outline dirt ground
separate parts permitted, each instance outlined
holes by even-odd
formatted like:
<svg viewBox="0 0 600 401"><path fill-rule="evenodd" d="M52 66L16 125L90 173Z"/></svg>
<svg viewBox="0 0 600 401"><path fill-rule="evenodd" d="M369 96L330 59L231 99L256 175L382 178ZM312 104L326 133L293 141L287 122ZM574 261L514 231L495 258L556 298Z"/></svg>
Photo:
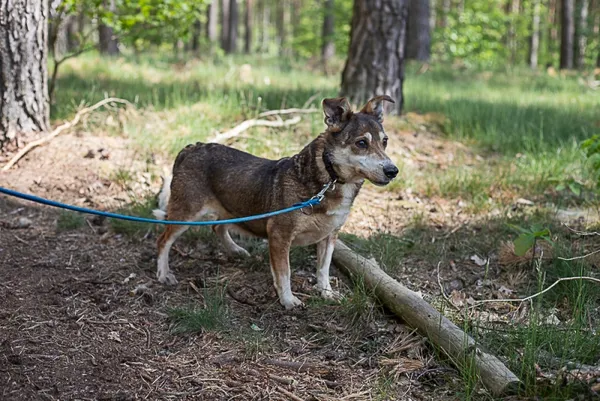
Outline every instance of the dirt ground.
<svg viewBox="0 0 600 401"><path fill-rule="evenodd" d="M172 264L180 283L174 289L161 286L155 281L155 227L135 239L112 232L108 222L87 217L82 227L63 231L56 229L60 211L0 197L0 391L2 400L132 400L136 399L255 400L454 400L461 387L459 373L441 360L426 340L385 312L375 307L367 318L353 319L342 305L320 302L311 289L315 282L314 259L311 252L303 264L294 266L293 288L308 303L308 308L287 312L278 305L266 259L258 251L251 266L226 257L215 242L204 244L189 239L182 241L172 253ZM0 174L0 185L73 204L112 210L139 196L157 192L161 182L157 177L168 162L159 156L140 162L127 139L79 133L60 136L46 146L34 150L11 171ZM432 205L406 192L401 196L369 187L360 195L344 231L364 236L379 230L400 232L413 211L434 211ZM206 288L226 286L227 325L218 330L176 335L167 314L172 308L201 307L205 304ZM430 163L452 154L452 149L426 156L426 148L447 147L430 135L418 139L413 132L395 134L400 139L391 152L411 163ZM413 287L431 295L440 292L429 269L419 273L408 269L399 279L407 279ZM336 285L349 299L354 296L346 279L333 268ZM124 169L132 176L126 187L117 184L115 178ZM459 272L443 271L447 280L458 278ZM461 215L455 214L457 227L461 224Z"/></svg>

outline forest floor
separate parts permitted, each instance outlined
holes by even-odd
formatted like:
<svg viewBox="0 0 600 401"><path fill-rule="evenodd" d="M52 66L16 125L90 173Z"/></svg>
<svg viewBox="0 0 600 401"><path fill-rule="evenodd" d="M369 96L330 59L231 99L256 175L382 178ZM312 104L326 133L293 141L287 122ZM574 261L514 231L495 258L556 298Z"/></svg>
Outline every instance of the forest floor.
<svg viewBox="0 0 600 401"><path fill-rule="evenodd" d="M478 382L476 373L458 361L458 367L433 345L372 299L367 289L333 269L332 284L345 296L341 302L324 302L315 292L315 250L300 248L292 250L293 290L305 301L306 308L286 312L279 304L272 283L264 241L239 239L253 256L245 259L228 258L209 229L190 230L171 251L171 265L180 283L173 288L157 284L155 241L161 228L82 216L3 197L0 201L0 388L2 400L59 399L131 400L135 399L270 400L419 400L494 399ZM592 230L599 218L592 203L554 200L574 197L551 189L535 194L511 185L487 186L487 181L465 190L473 181L454 173L441 180L435 176L466 165L474 172L492 169L503 162L499 153L485 152L442 134L440 114L410 114L386 119L385 126L390 139L390 156L402 167L401 180L383 189L367 184L357 199L342 237L361 253L375 257L389 274L428 300L500 357L527 385L523 394L503 399L595 399L599 390L600 341L595 329L600 311L597 286L581 281L558 286L557 292L535 303L502 302L474 305L479 300L523 297L534 293L560 277L579 275L597 276L598 255L566 263L558 257L582 255L594 250L594 236L579 236L571 229ZM173 152L162 144L146 149L147 142L126 133L128 126L162 121L161 111L137 112L124 110L98 114L95 119L33 151L14 168L0 175L0 185L67 203L146 216L162 183L159 177L172 164ZM230 143L240 149L291 154L320 130L306 117L286 142L278 130L257 130ZM519 230L538 225L551 229L551 243L542 241L524 257L515 256L511 245ZM489 198L472 196L484 186Z"/></svg>

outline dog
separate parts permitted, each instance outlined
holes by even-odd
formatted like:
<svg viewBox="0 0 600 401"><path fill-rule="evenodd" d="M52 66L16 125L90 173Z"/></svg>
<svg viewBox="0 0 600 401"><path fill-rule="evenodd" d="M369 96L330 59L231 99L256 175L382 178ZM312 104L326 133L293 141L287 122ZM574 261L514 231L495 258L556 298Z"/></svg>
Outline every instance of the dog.
<svg viewBox="0 0 600 401"><path fill-rule="evenodd" d="M294 156L275 160L260 158L224 145L200 142L186 147L176 157L171 178L165 180L159 199L159 209L154 211L156 218L185 221L196 221L211 215L221 220L256 215L285 208L312 197L328 185L328 189L321 203L304 211L299 210L268 218L231 225L216 225L212 228L229 254L250 255L231 239L230 231L268 239L271 272L280 303L288 310L303 304L292 292L289 253L291 245L317 245L317 288L323 298L336 299L340 296L332 290L329 280L329 269L338 232L347 219L353 202L366 179L378 186L385 186L398 175L398 169L385 152L388 138L383 128L383 101L394 102L388 95L374 97L357 113L353 112L346 98L324 99L322 103L325 118L326 130ZM178 237L190 227L168 225L158 239L157 277L161 283L173 285L178 282L169 267L169 250Z"/></svg>

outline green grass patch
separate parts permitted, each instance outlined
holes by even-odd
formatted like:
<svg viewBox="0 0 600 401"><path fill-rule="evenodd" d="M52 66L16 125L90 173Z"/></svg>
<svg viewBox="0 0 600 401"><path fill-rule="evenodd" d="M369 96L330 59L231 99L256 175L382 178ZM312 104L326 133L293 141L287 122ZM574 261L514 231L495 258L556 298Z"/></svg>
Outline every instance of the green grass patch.
<svg viewBox="0 0 600 401"><path fill-rule="evenodd" d="M141 234L146 232L152 227L145 223L116 219L110 219L110 226L115 233L124 235L128 238L133 240L141 238ZM154 199L149 198L136 201L124 207L117 209L116 213L132 216L149 218L153 218L152 210L156 208L156 203Z"/></svg>
<svg viewBox="0 0 600 401"><path fill-rule="evenodd" d="M82 227L85 223L85 219L82 214L70 211L61 211L58 217L56 224L56 231L61 232L75 230Z"/></svg>
<svg viewBox="0 0 600 401"><path fill-rule="evenodd" d="M173 308L168 311L169 318L172 323L171 332L177 334L219 330L225 328L227 323L227 316L228 312L225 300L225 287L217 287L215 288L206 288L203 293L203 297L204 303L203 307L192 306Z"/></svg>

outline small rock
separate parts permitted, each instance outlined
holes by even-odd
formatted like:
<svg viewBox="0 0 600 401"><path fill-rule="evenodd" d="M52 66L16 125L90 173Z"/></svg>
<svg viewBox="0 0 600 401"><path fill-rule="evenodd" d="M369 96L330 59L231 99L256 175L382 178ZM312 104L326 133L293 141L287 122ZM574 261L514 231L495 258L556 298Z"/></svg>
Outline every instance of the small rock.
<svg viewBox="0 0 600 401"><path fill-rule="evenodd" d="M91 148L84 156L84 158L92 159L95 158L95 153Z"/></svg>
<svg viewBox="0 0 600 401"><path fill-rule="evenodd" d="M20 217L17 222L17 227L20 228L26 228L30 227L33 223L32 220L29 219L25 217Z"/></svg>
<svg viewBox="0 0 600 401"><path fill-rule="evenodd" d="M534 204L534 202L523 198L520 198L516 200L517 205L528 206L533 206Z"/></svg>

